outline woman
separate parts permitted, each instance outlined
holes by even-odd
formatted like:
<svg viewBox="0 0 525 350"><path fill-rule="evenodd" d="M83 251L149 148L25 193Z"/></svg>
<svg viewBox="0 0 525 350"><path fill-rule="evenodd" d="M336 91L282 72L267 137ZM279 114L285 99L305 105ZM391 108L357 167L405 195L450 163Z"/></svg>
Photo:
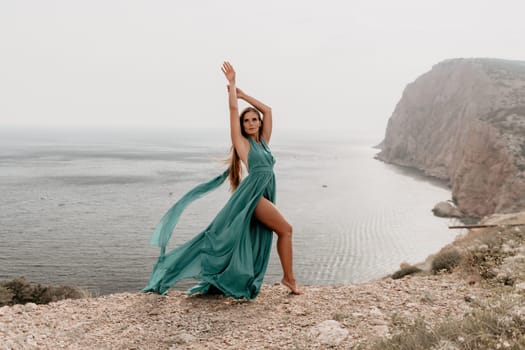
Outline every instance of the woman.
<svg viewBox="0 0 525 350"><path fill-rule="evenodd" d="M149 283L143 290L166 294L169 287L184 278L195 278L202 281L187 292L191 294L198 292L206 293L216 289L231 297L253 299L258 295L268 263L272 240L272 230L278 235L277 248L283 271L282 283L294 294L303 294L296 286L293 270L292 247L292 228L273 203L275 199L275 177L273 171L274 159L268 147L272 129L272 113L269 107L236 87L235 72L231 64L225 61L221 69L229 83L228 87L231 137L233 146L230 167L222 174L208 182L196 187L181 198L164 216L154 231L151 243L161 247L161 254L153 270ZM199 197L216 188L224 182L228 176L233 191L232 195L224 207L206 229L188 242L166 254L165 249L174 227L180 215L186 206ZM253 106L246 109L239 115L238 98L243 99ZM249 174L242 182L240 160L246 165ZM264 115L262 121L259 111Z"/></svg>

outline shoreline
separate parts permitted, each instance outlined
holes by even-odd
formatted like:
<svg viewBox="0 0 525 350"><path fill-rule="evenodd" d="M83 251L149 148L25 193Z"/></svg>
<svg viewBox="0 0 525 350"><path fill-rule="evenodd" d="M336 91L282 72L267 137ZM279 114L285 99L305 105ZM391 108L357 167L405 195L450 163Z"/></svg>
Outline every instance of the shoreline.
<svg viewBox="0 0 525 350"><path fill-rule="evenodd" d="M452 320L459 322L487 306L509 301L514 313L525 319L525 286L525 228L507 227L476 229L459 237L441 251L456 249L469 256L494 257L472 265L468 259L448 273L444 272L432 273L425 271L398 279L384 278L364 283L336 286L301 286L306 294L298 296L290 295L284 286L263 284L260 295L252 301L238 300L221 296L187 296L186 292L172 290L165 296L149 293L119 293L84 299L68 299L41 305L31 304L0 307L0 343L7 349L57 348L80 349L176 349L242 349L247 348L312 349L329 347L335 349L379 349L378 342L393 341L421 318L428 327L441 327ZM487 221L506 223L525 220L525 212L508 215L496 215Z"/></svg>

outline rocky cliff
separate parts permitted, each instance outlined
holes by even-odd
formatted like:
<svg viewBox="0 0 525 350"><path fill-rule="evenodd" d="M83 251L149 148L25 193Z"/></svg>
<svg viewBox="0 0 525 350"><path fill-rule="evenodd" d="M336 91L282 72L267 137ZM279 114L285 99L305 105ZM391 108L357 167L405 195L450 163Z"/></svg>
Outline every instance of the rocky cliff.
<svg viewBox="0 0 525 350"><path fill-rule="evenodd" d="M429 175L450 181L455 203L466 215L479 217L498 212L511 212L525 209L525 62L494 59L450 59L440 63L408 85L389 120L384 140L377 158L395 164L417 168Z"/></svg>

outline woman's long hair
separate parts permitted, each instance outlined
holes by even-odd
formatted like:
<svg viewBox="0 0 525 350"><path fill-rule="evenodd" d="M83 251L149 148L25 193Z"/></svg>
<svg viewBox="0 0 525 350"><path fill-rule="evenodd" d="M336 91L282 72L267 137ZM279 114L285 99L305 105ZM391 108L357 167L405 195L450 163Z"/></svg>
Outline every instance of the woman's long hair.
<svg viewBox="0 0 525 350"><path fill-rule="evenodd" d="M230 189L232 192L237 188L240 183L242 176L242 172L241 161L239 156L233 145L232 146L230 151L229 166L229 175ZM243 119L246 113L251 112L249 111L256 113L261 123L259 130L259 137L262 132L262 125L263 121L261 117L261 113L256 108L252 107L247 107L241 112L239 120L242 134L245 138L249 137L246 133L243 126Z"/></svg>

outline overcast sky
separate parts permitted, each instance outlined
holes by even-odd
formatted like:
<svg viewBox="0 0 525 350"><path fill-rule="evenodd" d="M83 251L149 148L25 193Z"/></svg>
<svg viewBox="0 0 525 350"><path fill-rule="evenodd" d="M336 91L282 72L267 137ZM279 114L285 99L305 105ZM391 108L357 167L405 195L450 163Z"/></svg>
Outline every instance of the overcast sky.
<svg viewBox="0 0 525 350"><path fill-rule="evenodd" d="M459 57L490 57L524 60L525 1L444 0L436 1L408 0L319 1L301 0L243 0L145 1L3 0L0 4L0 126L96 127L189 127L224 128L228 122L226 82L220 70L221 62L230 60L237 71L238 86L273 107L275 127L306 129L343 129L382 132L406 85L444 59Z"/></svg>

